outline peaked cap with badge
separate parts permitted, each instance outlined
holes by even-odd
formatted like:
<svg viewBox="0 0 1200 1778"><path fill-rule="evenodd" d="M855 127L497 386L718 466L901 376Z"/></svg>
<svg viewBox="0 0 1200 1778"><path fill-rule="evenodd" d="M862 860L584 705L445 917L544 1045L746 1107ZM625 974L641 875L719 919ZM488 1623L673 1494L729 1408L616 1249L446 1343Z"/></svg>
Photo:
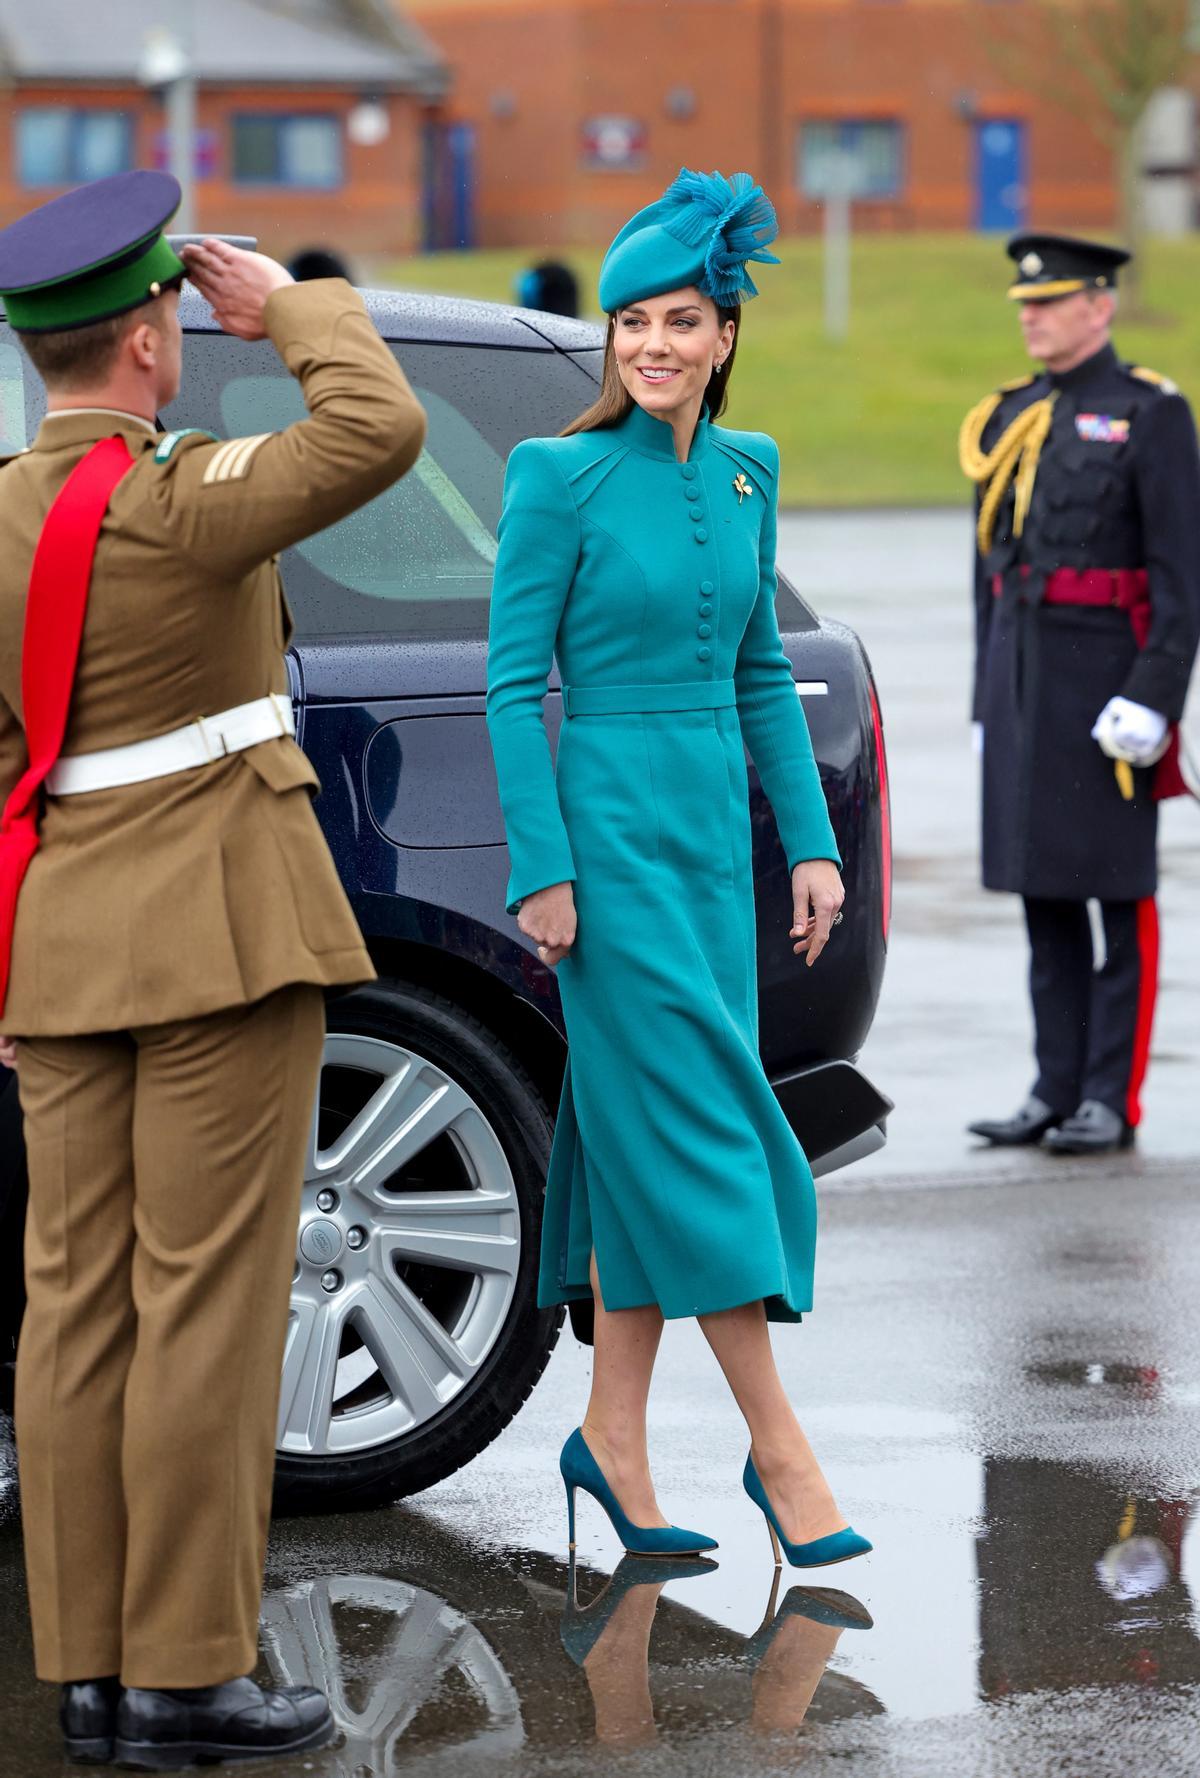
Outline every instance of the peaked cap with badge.
<svg viewBox="0 0 1200 1778"><path fill-rule="evenodd" d="M754 906L745 753L748 745L774 811L789 863L839 857L805 721L775 617L778 446L766 435L718 426L703 407L685 461L677 460L674 431L650 393L614 424L518 444L509 461L490 614L488 713L511 862L509 909L546 886L572 881L583 941L558 970L570 1049L548 1177L539 1291L542 1304L570 1303L577 1328L587 1320L593 1247L608 1308L657 1303L668 1317L688 1316L764 1298L772 1320L795 1320L811 1306L815 1222L812 1174L762 1069L756 1039ZM752 292L749 264L769 263L775 213L751 176L686 173L618 233L601 269L600 300L606 311L691 284L728 303ZM555 776L541 714L551 659L558 658L564 709ZM670 1088L646 1094L629 1083L661 1080L669 1057Z"/></svg>
<svg viewBox="0 0 1200 1778"><path fill-rule="evenodd" d="M366 503L412 466L424 440L424 413L354 289L334 279L275 288L262 308L265 332L302 389L308 415L285 430L222 442L197 428L163 436L152 415L81 402L57 385L32 445L0 466L0 860L23 848L1 1031L17 1038L30 1176L26 1309L17 1370L17 1411L29 1590L38 1676L64 1683L118 1674L129 1688L218 1687L253 1670L280 1377L306 1142L324 1038L323 990L367 981L375 973L311 805L317 778L296 741L284 657L290 626L276 555ZM29 335L78 328L133 309L179 279L185 268L160 234L179 199L173 179L135 172L68 193L0 233L0 282L10 323ZM147 404L174 393L148 382Z"/></svg>
<svg viewBox="0 0 1200 1778"><path fill-rule="evenodd" d="M1033 954L1032 978L1039 1072L1033 1098L1066 1128L1046 1140L1087 1146L1127 1140L1138 1122L1156 980L1157 803L1185 790L1177 731L1200 634L1200 457L1190 407L1166 376L1123 361L1103 334L1088 357L1064 370L1043 369L1004 384L970 410L960 430L960 462L976 489L976 656L973 712L983 731L982 861L984 887L1023 895ZM1085 290L1111 291L1130 255L1122 248L1059 235L1021 234L1007 244L1017 275L1007 294L1020 301L1053 302ZM1130 757L1107 753L1093 734L1115 703L1150 739ZM1094 973L1086 902L1100 902L1107 936L1107 966ZM989 1140L1026 1140L1046 1133L1045 1117L1017 1118ZM1085 1104L1102 1106L1077 1133L1072 1121Z"/></svg>
<svg viewBox="0 0 1200 1778"><path fill-rule="evenodd" d="M1019 233L1008 241L1006 251L1016 266L1016 276L1006 293L1014 301L1050 301L1087 290L1110 291L1116 288L1118 272L1132 259L1130 252L1122 247L1059 234L1043 233Z"/></svg>
<svg viewBox="0 0 1200 1778"><path fill-rule="evenodd" d="M180 206L180 184L169 174L138 169L67 192L0 231L0 291L7 319L14 328L29 333L51 333L82 327L129 312L183 281L187 268L161 232Z"/></svg>

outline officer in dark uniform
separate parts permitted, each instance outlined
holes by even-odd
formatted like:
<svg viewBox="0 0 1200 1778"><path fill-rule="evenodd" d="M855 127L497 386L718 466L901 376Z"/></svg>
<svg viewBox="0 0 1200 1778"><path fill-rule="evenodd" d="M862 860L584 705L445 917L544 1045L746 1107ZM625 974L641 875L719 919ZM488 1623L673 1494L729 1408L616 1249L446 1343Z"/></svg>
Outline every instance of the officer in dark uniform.
<svg viewBox="0 0 1200 1778"><path fill-rule="evenodd" d="M1119 248L1060 236L1024 234L1007 244L1018 271L1008 295L1018 302L1026 348L1045 368L990 395L966 417L960 438L961 466L977 487L975 720L983 727L983 886L1023 895L1030 943L1037 1077L1031 1096L1012 1118L971 1124L970 1130L994 1145L1041 1143L1057 1152L1094 1153L1130 1146L1140 1117L1139 1092L1146 1069L1157 981L1157 801L1186 789L1179 771L1177 730L1200 633L1200 456L1190 406L1163 376L1120 361L1109 339L1118 270L1131 256ZM1099 902L1104 938L1102 962L1095 955L1087 902Z"/></svg>

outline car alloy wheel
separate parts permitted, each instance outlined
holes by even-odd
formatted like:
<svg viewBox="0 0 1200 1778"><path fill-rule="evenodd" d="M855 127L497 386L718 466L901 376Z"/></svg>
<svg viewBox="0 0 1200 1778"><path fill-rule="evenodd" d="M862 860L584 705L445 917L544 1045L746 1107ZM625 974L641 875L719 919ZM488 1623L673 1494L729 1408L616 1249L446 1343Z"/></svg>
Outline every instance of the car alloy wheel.
<svg viewBox="0 0 1200 1778"><path fill-rule="evenodd" d="M506 1325L514 1295L521 1256L521 1219L514 1181L501 1139L471 1095L438 1065L399 1043L360 1033L331 1033L326 1042L320 1093L306 1170L282 1382L277 1444L281 1453L307 1457L352 1455L414 1432L441 1412L476 1377Z"/></svg>

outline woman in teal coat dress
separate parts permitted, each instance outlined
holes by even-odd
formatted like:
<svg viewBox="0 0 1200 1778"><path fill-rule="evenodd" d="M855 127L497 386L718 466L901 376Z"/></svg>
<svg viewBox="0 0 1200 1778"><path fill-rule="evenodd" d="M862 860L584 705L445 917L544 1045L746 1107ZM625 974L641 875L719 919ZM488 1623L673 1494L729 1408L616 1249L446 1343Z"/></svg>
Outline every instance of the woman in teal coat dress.
<svg viewBox="0 0 1200 1778"><path fill-rule="evenodd" d="M784 1395L771 1356L767 1320L795 1321L811 1307L816 1217L812 1172L764 1073L758 1052L754 906L745 747L749 748L772 805L794 877L793 948L815 962L842 901L838 852L774 608L778 449L768 436L719 427L744 299L754 294L746 259L770 261L775 212L752 180L684 172L663 198L626 224L603 262L599 297L610 318L601 399L561 438L523 441L508 461L490 625L488 716L511 859L508 907L558 976L570 1049L548 1177L540 1281L542 1305L595 1298L595 1376L587 1416L563 1454L570 1503L578 1486L600 1498L630 1549L643 1553L711 1548L711 1540L667 1525L656 1506L644 1440L646 1399L663 1317L698 1316L751 1429L746 1486L788 1545L824 1562L858 1552ZM555 770L541 714L552 658L563 680L563 718Z"/></svg>

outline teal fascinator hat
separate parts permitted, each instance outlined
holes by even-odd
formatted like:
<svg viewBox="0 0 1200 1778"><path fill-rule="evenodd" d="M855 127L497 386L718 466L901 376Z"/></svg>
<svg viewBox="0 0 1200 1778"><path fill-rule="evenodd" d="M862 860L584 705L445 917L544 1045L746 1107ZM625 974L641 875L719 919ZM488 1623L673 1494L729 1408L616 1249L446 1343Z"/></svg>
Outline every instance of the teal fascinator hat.
<svg viewBox="0 0 1200 1778"><path fill-rule="evenodd" d="M599 298L602 309L610 314L635 302L686 286L695 286L721 306L733 306L759 294L748 270L749 263L778 264L778 259L766 250L779 233L775 209L759 185L744 171L728 179L718 172L702 173L684 168L660 199L635 214L618 233L606 253L600 272Z"/></svg>

